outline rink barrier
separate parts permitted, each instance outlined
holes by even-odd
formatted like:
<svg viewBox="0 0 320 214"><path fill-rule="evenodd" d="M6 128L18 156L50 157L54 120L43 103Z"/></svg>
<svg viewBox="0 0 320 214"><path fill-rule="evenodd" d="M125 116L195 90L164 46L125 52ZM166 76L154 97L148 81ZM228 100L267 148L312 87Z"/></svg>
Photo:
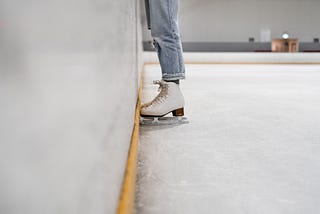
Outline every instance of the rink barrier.
<svg viewBox="0 0 320 214"><path fill-rule="evenodd" d="M261 65L267 64L284 65L320 65L320 53L204 53L188 52L183 53L185 64L214 64L226 64ZM144 52L143 55L145 63L150 64L157 64L159 63L157 55L155 52Z"/></svg>
<svg viewBox="0 0 320 214"><path fill-rule="evenodd" d="M138 96L135 113L134 124L128 156L127 162L124 179L121 192L120 198L118 203L117 214L133 214L135 209L135 200L136 182L137 174L138 152L139 129L141 103L142 91L143 76L144 66L143 67L139 85Z"/></svg>

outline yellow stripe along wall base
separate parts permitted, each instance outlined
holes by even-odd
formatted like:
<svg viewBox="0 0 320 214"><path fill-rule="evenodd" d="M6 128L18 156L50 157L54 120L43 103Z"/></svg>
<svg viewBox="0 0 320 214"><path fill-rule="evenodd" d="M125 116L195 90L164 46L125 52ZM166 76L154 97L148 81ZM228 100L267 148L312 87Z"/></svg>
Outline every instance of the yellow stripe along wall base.
<svg viewBox="0 0 320 214"><path fill-rule="evenodd" d="M128 157L125 175L120 198L117 211L117 214L130 214L134 213L134 209L136 185L137 170L138 152L139 127L141 102L142 91L143 69L142 71L141 78L139 87L138 98L136 106L134 126L131 141Z"/></svg>

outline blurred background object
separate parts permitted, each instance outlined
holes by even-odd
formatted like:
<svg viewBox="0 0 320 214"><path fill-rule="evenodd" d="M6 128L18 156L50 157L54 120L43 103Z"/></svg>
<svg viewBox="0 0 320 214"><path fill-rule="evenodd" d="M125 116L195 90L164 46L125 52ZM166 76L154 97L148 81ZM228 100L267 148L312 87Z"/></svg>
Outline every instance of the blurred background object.
<svg viewBox="0 0 320 214"><path fill-rule="evenodd" d="M320 15L317 10L320 8L320 1L310 0L301 1L299 0L273 0L269 1L255 0L186 0L180 2L180 25L183 44L185 51L202 52L272 52L271 43L273 39L280 38L284 31L290 32L290 37L298 39L300 43L299 48L300 52L320 51L320 45L313 42L315 38L320 38L320 30L318 22ZM145 50L153 50L149 42L151 38L145 27L143 33L144 46ZM254 42L249 42L249 38L254 38Z"/></svg>

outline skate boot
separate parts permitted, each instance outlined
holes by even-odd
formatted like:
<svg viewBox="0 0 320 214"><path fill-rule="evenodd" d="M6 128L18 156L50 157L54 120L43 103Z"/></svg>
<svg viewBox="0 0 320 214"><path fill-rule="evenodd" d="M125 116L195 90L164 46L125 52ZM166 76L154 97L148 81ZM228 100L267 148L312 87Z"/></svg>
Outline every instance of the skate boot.
<svg viewBox="0 0 320 214"><path fill-rule="evenodd" d="M142 123L147 123L151 121L154 125L162 122L165 123L172 123L181 122L187 119L181 116L184 116L184 104L185 106L184 98L180 90L179 85L173 82L158 81L154 81L154 84L158 84L159 86L160 93L150 102L142 105L141 108L140 114L142 118ZM163 117L170 113L172 113L173 117Z"/></svg>

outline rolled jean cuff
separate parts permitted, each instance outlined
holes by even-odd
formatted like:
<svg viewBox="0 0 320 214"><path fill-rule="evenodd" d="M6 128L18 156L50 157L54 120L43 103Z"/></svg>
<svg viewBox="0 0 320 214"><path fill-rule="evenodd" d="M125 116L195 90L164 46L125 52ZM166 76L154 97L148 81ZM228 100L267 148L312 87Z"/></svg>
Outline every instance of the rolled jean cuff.
<svg viewBox="0 0 320 214"><path fill-rule="evenodd" d="M181 80L186 78L185 75L185 73L181 73L169 74L164 73L162 76L162 79L166 81L167 79L167 81L176 80Z"/></svg>

